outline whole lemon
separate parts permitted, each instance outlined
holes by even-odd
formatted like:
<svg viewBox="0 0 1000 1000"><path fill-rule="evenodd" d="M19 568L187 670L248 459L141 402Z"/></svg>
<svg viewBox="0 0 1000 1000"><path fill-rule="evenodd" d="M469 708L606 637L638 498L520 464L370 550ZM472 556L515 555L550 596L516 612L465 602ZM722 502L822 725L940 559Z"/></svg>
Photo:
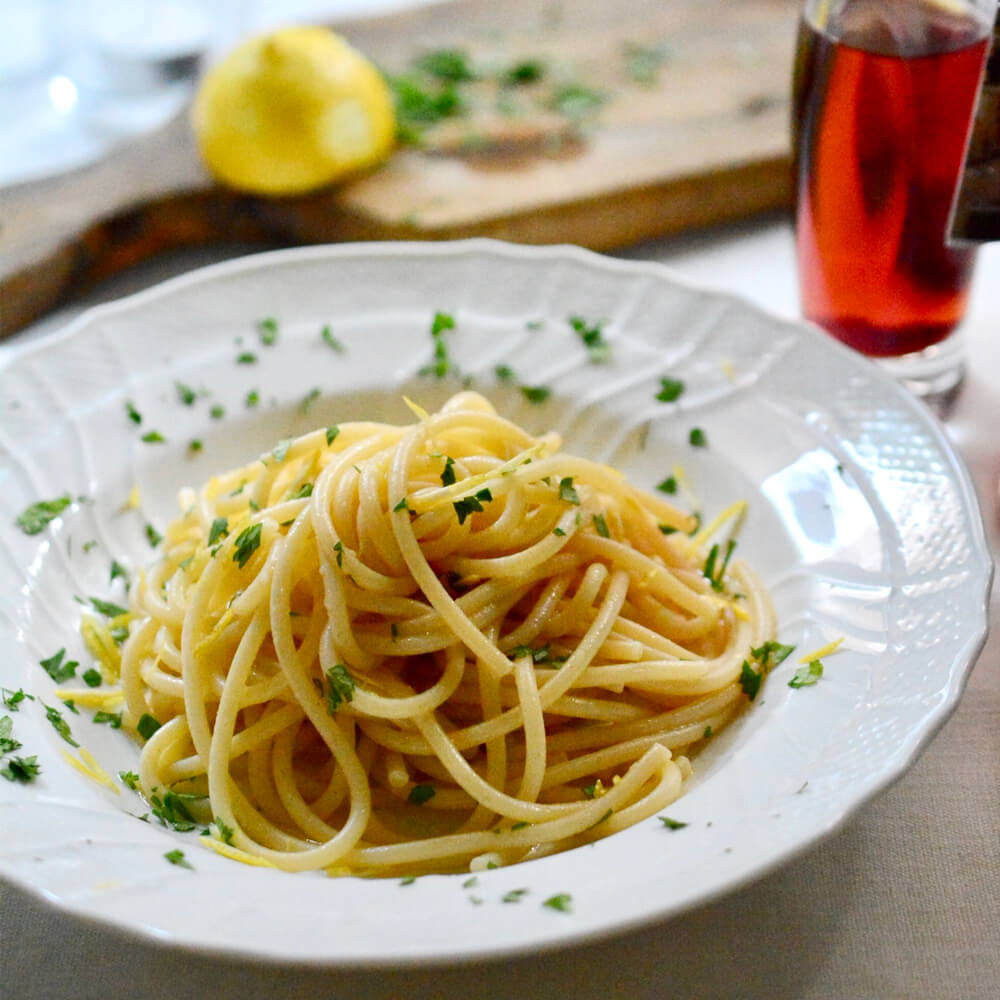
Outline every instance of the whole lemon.
<svg viewBox="0 0 1000 1000"><path fill-rule="evenodd" d="M192 121L201 154L214 176L235 188L262 194L289 195L310 191L383 160L391 150L396 130L392 96L379 71L361 54L335 33L319 27L287 27L247 41L236 47L207 73L199 85L192 111Z"/></svg>

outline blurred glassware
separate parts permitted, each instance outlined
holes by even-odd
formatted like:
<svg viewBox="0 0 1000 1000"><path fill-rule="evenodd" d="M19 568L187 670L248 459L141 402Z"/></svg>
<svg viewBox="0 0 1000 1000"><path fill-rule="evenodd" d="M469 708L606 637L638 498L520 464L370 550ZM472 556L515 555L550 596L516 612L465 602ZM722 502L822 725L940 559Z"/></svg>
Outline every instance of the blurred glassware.
<svg viewBox="0 0 1000 1000"><path fill-rule="evenodd" d="M796 237L803 313L846 344L882 362L899 379L932 403L954 395L965 372L958 328L964 316L974 266L975 248L947 244L949 217L975 107L996 8L996 0L807 0L800 25L793 91L793 147L796 189Z"/></svg>
<svg viewBox="0 0 1000 1000"><path fill-rule="evenodd" d="M123 139L157 128L178 112L190 95L204 59L234 42L242 27L243 0L0 0L0 121L0 185L36 179L91 162Z"/></svg>

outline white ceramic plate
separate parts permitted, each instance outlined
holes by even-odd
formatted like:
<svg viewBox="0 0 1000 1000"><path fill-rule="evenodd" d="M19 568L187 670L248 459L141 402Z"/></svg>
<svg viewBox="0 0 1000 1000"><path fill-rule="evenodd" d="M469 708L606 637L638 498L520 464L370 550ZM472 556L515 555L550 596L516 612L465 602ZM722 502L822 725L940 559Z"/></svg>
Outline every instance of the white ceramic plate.
<svg viewBox="0 0 1000 1000"><path fill-rule="evenodd" d="M202 849L195 839L133 818L146 809L134 792L115 794L72 771L38 701L23 703L13 718L15 736L44 769L32 785L0 781L0 873L62 908L175 945L327 964L400 964L526 951L584 939L680 912L760 875L820 839L907 768L955 705L985 634L990 563L975 499L965 472L927 412L873 368L810 328L776 320L735 299L686 287L657 266L618 262L569 248L526 248L477 241L453 244L319 247L253 257L199 271L84 316L65 332L18 352L0 372L0 685L54 704L53 686L37 662L62 647L86 666L75 597L116 595L107 578L112 557L136 567L153 557L144 529L173 517L177 488L249 459L308 427L364 417L408 421L402 392L433 408L457 387L415 374L430 359L432 313L452 312L458 329L446 336L463 371L510 416L536 430L557 428L571 451L618 464L636 482L652 486L681 463L707 516L743 496L752 502L740 552L761 570L775 597L782 639L803 652L844 636L816 687L789 688L797 655L773 673L754 705L695 761L695 777L668 815L689 825L673 833L655 818L592 846L524 865L485 872L470 889L461 877L431 876L416 881L339 879L245 867ZM74 734L112 774L136 765L137 749L124 734L92 723L86 712L68 717ZM13 528L22 508L65 493L82 498L37 536ZM601 321L613 358L593 365L567 317ZM504 362L525 382L551 388L550 400L535 406L493 374ZM676 404L656 401L661 376L681 377L687 388ZM280 321L278 343L261 345L255 324L266 316ZM180 846L196 871L168 865L164 853ZM177 381L205 392L189 407L178 398ZM572 896L570 913L541 905L561 892ZM141 490L141 510L120 511L133 485ZM337 353L320 335L326 324L346 349ZM707 448L687 443L694 425L706 432ZM126 418L126 400L143 415L141 427ZM151 429L168 439L161 445L141 442ZM236 363L242 351L254 352L257 363ZM245 397L256 388L261 404L250 409Z"/></svg>

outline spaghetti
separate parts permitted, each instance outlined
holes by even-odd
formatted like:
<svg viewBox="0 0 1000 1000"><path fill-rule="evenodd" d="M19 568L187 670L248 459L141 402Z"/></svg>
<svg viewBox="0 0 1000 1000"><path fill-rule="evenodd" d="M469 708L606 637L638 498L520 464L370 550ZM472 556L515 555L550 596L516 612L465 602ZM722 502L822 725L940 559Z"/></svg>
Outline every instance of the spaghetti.
<svg viewBox="0 0 1000 1000"><path fill-rule="evenodd" d="M632 487L615 469L560 452L556 434L535 438L497 414L481 395L462 393L408 427L358 422L316 431L284 443L261 459L181 494L182 515L166 528L163 557L132 589L132 622L122 656L124 724L147 734L138 772L147 798L175 789L236 855L291 871L397 875L477 869L541 856L609 835L655 813L677 797L690 770L686 750L725 725L746 701L739 678L749 651L774 637L770 600L749 568L737 559L708 574L695 520L665 500Z"/></svg>

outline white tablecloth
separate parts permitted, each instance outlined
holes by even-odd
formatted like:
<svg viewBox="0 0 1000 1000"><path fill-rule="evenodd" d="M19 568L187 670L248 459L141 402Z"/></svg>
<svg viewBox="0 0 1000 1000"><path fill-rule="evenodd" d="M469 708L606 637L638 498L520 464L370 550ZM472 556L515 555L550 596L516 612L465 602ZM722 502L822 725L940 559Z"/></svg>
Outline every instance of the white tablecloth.
<svg viewBox="0 0 1000 1000"><path fill-rule="evenodd" d="M820 845L759 882L677 918L591 945L539 956L461 967L384 972L311 970L184 954L67 917L16 889L0 885L0 997L11 1000L76 1000L119 997L291 1000L295 998L424 998L604 1000L609 997L833 1000L837 998L996 1000L1000 987L1000 601L995 587L991 616L994 631L957 710L908 775ZM1000 550L1000 246L984 249L966 330L972 372L947 429L976 481L995 556ZM778 313L794 316L797 310L790 228L774 218L742 227L643 245L622 256L663 261L698 282L733 290ZM122 276L0 346L1 353L62 324L87 303L119 296L191 267L243 251L242 247L174 254Z"/></svg>

